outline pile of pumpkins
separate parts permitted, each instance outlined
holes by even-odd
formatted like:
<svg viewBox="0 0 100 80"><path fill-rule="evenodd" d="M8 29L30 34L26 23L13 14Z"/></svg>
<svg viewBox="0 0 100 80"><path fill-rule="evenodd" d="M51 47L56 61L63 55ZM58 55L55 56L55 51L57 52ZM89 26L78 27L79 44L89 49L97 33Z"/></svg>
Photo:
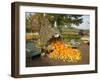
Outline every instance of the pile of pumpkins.
<svg viewBox="0 0 100 80"><path fill-rule="evenodd" d="M49 53L49 57L52 59L57 59L68 62L77 62L81 60L81 52L77 49L72 48L71 45L68 45L61 41L55 41L57 42L52 42L50 45L53 51Z"/></svg>

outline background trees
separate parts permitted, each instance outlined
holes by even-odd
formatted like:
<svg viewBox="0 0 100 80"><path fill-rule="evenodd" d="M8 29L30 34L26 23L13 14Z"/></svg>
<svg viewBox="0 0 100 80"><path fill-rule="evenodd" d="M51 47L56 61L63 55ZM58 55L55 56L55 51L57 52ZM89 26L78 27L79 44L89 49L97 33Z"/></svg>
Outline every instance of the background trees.
<svg viewBox="0 0 100 80"><path fill-rule="evenodd" d="M79 24L81 24L83 22L82 15L75 15L61 14L62 15L56 14L48 14L49 18L48 16L48 19L52 25L52 27L56 26L59 30L61 32L62 27L72 28L73 26L74 25L79 26Z"/></svg>
<svg viewBox="0 0 100 80"><path fill-rule="evenodd" d="M62 29L62 27L72 28L74 25L79 26L79 24L81 24L83 22L82 15L76 15L62 14L53 14L39 13L28 13L28 15L26 15L26 31L28 32L32 31L32 27L39 27L40 29L41 26L46 24L46 22L45 23L44 20L45 19L49 20L47 22L48 23L50 23L48 24L52 26L50 27L57 27L61 33Z"/></svg>
<svg viewBox="0 0 100 80"><path fill-rule="evenodd" d="M26 32L32 32L32 14L29 14L25 13L28 14L24 16L26 16L26 21L25 19L26 23Z"/></svg>

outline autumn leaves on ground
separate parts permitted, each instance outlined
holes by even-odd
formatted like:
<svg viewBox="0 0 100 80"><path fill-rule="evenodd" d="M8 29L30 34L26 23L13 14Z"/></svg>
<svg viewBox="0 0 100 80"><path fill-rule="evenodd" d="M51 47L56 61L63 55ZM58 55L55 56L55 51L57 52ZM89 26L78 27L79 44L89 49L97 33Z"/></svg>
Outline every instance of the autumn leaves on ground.
<svg viewBox="0 0 100 80"><path fill-rule="evenodd" d="M58 57L56 57L56 58L55 57L53 59L50 58L52 54L51 52L50 55L48 53L47 56L40 56L41 55L34 57L32 60L30 57L27 57L26 62L28 64L26 65L27 67L35 67L35 66L79 65L79 64L89 64L89 46L87 44L83 43L81 43L79 49L81 52L79 54L77 53L76 54L78 54L78 56L77 57L79 56L79 60L77 60L77 58L73 58L76 59L76 61L74 62L71 61L71 62L69 62L68 61L67 62L65 60L63 61L63 59L60 60L60 59L58 59ZM74 49L73 50L79 51L78 50ZM72 49L68 49L68 50L72 50ZM72 51L69 51L69 52L72 52ZM65 55L62 55L62 56L65 56ZM70 47L69 47L70 48ZM62 51L63 52L63 51ZM73 53L72 53L73 54ZM57 56L57 55L56 55ZM80 56L81 55L81 56ZM63 58L63 57L62 57ZM55 59L54 59L55 58ZM70 61L70 60L69 60ZM77 62L76 62L77 61Z"/></svg>

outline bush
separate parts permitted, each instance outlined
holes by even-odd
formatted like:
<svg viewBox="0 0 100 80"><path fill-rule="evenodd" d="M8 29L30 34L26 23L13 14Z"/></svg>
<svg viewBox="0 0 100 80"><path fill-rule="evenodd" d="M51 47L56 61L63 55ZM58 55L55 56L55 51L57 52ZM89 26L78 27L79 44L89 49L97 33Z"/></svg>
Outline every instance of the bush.
<svg viewBox="0 0 100 80"><path fill-rule="evenodd" d="M63 39L65 42L69 42L73 39L77 40L75 41L80 41L81 36L80 38L80 36L75 34L76 35L72 34L65 34L67 35L63 35Z"/></svg>

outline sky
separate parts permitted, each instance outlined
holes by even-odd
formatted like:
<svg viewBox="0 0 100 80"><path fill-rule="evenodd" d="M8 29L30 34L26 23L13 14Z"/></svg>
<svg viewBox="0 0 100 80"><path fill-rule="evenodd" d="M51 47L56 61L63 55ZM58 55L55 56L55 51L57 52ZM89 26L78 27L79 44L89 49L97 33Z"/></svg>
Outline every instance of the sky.
<svg viewBox="0 0 100 80"><path fill-rule="evenodd" d="M83 21L83 23L78 26L73 26L80 29L85 29L85 30L90 28L90 16L88 15L84 15L83 17L82 15Z"/></svg>

